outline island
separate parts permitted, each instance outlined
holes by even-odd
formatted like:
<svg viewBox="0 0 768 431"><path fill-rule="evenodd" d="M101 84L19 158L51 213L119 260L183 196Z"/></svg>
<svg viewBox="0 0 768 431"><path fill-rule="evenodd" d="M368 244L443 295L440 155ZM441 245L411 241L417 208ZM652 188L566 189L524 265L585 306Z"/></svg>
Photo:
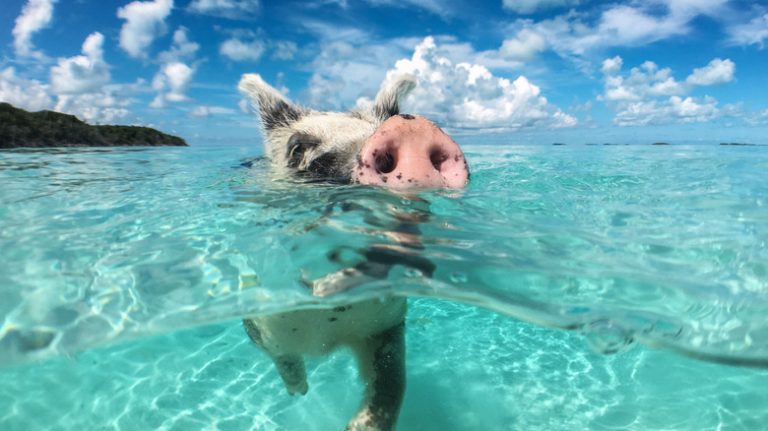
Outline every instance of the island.
<svg viewBox="0 0 768 431"><path fill-rule="evenodd" d="M71 115L50 111L29 112L15 107L8 103L0 103L0 148L13 148L30 147L34 148L55 147L152 146L188 146L182 138L166 134L148 127L105 125L90 125Z"/></svg>

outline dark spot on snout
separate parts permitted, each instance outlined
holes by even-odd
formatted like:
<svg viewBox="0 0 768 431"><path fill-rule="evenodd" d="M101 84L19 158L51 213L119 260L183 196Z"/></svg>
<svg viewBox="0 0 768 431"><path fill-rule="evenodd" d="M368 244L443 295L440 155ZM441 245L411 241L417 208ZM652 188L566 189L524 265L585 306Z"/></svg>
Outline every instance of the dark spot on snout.
<svg viewBox="0 0 768 431"><path fill-rule="evenodd" d="M400 117L406 120L412 120L416 117L410 114L399 114Z"/></svg>

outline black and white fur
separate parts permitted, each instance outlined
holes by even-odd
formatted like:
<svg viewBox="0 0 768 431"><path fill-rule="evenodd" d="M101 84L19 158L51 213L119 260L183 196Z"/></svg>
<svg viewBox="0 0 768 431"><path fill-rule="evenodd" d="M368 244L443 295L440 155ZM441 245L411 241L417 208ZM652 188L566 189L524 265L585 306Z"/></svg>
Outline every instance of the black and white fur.
<svg viewBox="0 0 768 431"><path fill-rule="evenodd" d="M331 309L303 310L249 318L243 321L249 337L271 357L290 395L304 394L308 391L303 355L324 355L341 346L349 346L357 359L360 376L364 383L365 391L360 409L347 425L347 430L381 431L394 430L405 389L405 358L404 321L407 300L398 296L349 304ZM250 100L260 115L264 133L265 151L276 172L348 182L362 146L382 122L399 112L399 102L415 85L413 78L405 76L381 88L371 109L348 113L314 111L293 104L255 74L245 74L238 87ZM324 296L386 274L394 259L401 257L383 248L369 251L369 262L327 276L310 284L314 295ZM431 263L403 255L407 264L431 273ZM405 234L402 242L405 247L419 248L418 241Z"/></svg>
<svg viewBox="0 0 768 431"><path fill-rule="evenodd" d="M240 91L247 96L261 117L264 135L265 152L278 172L307 174L312 176L349 182L359 153L366 139L371 136L379 125L390 117L399 114L400 101L416 86L414 78L405 74L379 90L372 108L358 111L342 112L317 111L294 105L256 74L245 74L239 84Z"/></svg>

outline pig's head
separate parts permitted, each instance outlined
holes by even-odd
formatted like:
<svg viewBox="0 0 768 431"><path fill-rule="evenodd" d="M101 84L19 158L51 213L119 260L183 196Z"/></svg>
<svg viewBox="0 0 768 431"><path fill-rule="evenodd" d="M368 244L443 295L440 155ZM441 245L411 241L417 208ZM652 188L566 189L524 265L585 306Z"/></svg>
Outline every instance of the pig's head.
<svg viewBox="0 0 768 431"><path fill-rule="evenodd" d="M379 92L372 107L365 110L341 113L316 111L293 104L256 74L245 74L239 84L239 88L259 111L263 128L266 153L276 168L287 173L313 178L383 186L398 189L421 188L462 188L469 179L468 168L462 152L458 145L435 124L423 117L400 113L400 101L416 86L413 77L404 76L383 87Z"/></svg>

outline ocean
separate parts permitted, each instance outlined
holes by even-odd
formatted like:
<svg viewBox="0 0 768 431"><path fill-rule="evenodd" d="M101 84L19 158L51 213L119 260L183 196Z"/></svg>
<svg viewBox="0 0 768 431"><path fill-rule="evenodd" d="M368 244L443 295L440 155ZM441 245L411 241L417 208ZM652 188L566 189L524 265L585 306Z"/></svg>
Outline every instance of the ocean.
<svg viewBox="0 0 768 431"><path fill-rule="evenodd" d="M276 178L256 146L195 146L187 148L144 148L12 150L0 154L0 430L109 430L341 430L359 405L362 388L351 354L345 349L307 361L308 395L289 396L271 362L245 335L240 318L295 309L325 307L392 295L409 297L406 325L408 385L397 429L404 430L760 430L768 424L768 213L768 146L712 145L464 145L472 177L466 190L396 193L376 188ZM361 262L372 246L398 249L404 230L421 245L399 257L387 276L320 299L311 295L306 283Z"/></svg>

